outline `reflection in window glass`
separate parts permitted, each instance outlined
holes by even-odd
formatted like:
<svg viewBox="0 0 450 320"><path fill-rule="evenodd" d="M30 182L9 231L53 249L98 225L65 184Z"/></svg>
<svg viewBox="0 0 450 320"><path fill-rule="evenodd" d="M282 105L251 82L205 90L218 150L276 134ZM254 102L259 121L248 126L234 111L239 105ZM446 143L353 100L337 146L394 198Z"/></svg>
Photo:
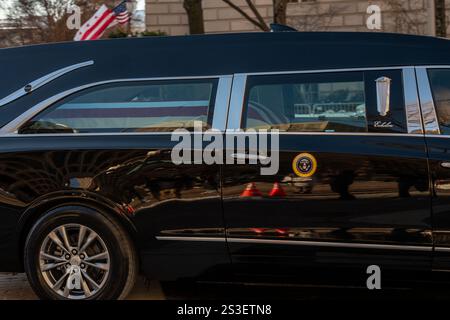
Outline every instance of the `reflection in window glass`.
<svg viewBox="0 0 450 320"><path fill-rule="evenodd" d="M249 86L247 104L246 128L265 129L278 129L282 131L301 132L352 132L367 131L366 111L364 91L364 83L361 74L357 73L353 75L339 74L268 76L252 77L249 81Z"/></svg>
<svg viewBox="0 0 450 320"><path fill-rule="evenodd" d="M441 133L446 135L450 135L450 70L446 69L430 69L428 72L432 91L433 95L440 127Z"/></svg>
<svg viewBox="0 0 450 320"><path fill-rule="evenodd" d="M134 132L157 131L169 132L179 128L193 129L194 121L202 122L204 128L208 128L209 117L213 108L210 108L215 90L216 82L208 80L200 81L187 81L183 83L164 82L154 83L115 84L95 88L77 95L39 114L21 129L21 133L42 133L65 132L69 133L114 132Z"/></svg>

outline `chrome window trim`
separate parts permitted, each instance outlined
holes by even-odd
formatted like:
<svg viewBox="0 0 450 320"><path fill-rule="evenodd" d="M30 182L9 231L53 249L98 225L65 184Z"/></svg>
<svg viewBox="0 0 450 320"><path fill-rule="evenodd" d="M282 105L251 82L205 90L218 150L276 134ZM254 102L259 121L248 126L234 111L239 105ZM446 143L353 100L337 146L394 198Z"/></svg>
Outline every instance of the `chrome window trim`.
<svg viewBox="0 0 450 320"><path fill-rule="evenodd" d="M417 83L415 71L414 67L407 67L402 70L403 83L403 87L405 104L405 109L407 124L407 130L408 134L423 134L424 130L422 120L422 116L420 106L418 93L417 88Z"/></svg>
<svg viewBox="0 0 450 320"><path fill-rule="evenodd" d="M92 133L67 133L53 134L49 133L35 134L19 134L16 132L0 134L0 138L5 137L66 137L99 136L117 136L126 135L130 136L151 135L160 135L164 134L169 135L173 133L165 130L160 132L114 132ZM279 132L278 135L312 135L321 136L325 135L330 136L352 136L381 137L399 137L420 138L424 138L423 134L390 133L379 133L375 132L371 133L367 132L327 132ZM230 134L260 134L257 132L233 131L224 131ZM433 135L430 137L439 138L450 138L450 136L441 136ZM193 132L189 132L188 134L193 134Z"/></svg>
<svg viewBox="0 0 450 320"><path fill-rule="evenodd" d="M435 69L450 69L450 66L448 65L427 65L425 66L415 66L418 68Z"/></svg>
<svg viewBox="0 0 450 320"><path fill-rule="evenodd" d="M392 67L380 67L358 68L306 70L296 71L263 72L245 73L239 73L232 75L192 76L174 77L138 78L108 80L84 85L79 87L70 89L47 99L34 106L18 117L0 129L0 136L17 134L17 129L35 115L59 100L69 95L82 90L99 85L111 83L122 82L143 81L204 79L213 78L223 79L222 83L224 87L228 86L231 76L231 92L227 98L225 93L224 95L229 101L228 106L224 109L218 109L216 105L214 112L219 112L219 115L213 117L213 127L223 131L223 122L226 121L226 129L236 130L241 128L241 124L246 85L248 76L259 75L307 74L312 73L346 72L359 71L384 70L410 70L410 68L450 68L450 66L423 66L419 67L407 66L396 66ZM325 132L282 132L279 134L307 134L312 135L316 134L335 135L339 134L344 135L369 135L377 136L381 135L392 136L412 136L409 128L413 128L418 125L415 117L411 117L411 122L408 122L408 134L402 133L339 133L335 132L331 133ZM62 136L85 135L113 135L118 133L98 133L92 134L86 133L78 133L74 134L31 134L26 136ZM412 92L404 92L409 102L414 100L414 93ZM153 132L151 133L125 133L128 134L159 134L168 132ZM215 103L219 102L218 96ZM224 118L224 113L228 114ZM227 104L222 102L223 105Z"/></svg>
<svg viewBox="0 0 450 320"><path fill-rule="evenodd" d="M243 113L245 107L244 105L247 80L249 76L283 75L302 74L328 73L341 72L358 72L382 70L402 70L403 85L405 104L405 113L407 121L407 134L424 134L422 118L416 81L415 67L411 66L396 66L394 67L355 68L337 69L309 70L295 71L266 72L244 73L235 74L235 81L233 81L232 96L230 103L227 128L231 130L238 130L242 128ZM330 134L335 135L339 133L334 132L321 134ZM293 132L290 134L302 134L303 132ZM404 132L399 135L406 135ZM310 132L304 132L310 134Z"/></svg>
<svg viewBox="0 0 450 320"><path fill-rule="evenodd" d="M87 84L73 88L57 94L37 104L26 111L0 129L0 136L5 135L17 134L20 127L36 115L60 100L65 98L72 94L97 86L107 84L124 82L153 81L187 80L208 79L217 79L226 78L232 77L232 75L222 75L220 76L196 76L174 77L141 78L135 78L117 79L101 81ZM87 135L83 133L72 133L69 135ZM28 134L25 136L37 136L43 134ZM60 136L65 134L50 134L54 136ZM102 133L98 135L105 135ZM218 90L216 94L219 94Z"/></svg>
<svg viewBox="0 0 450 320"><path fill-rule="evenodd" d="M330 69L314 69L310 70L288 71L265 72L240 73L248 76L269 75L280 75L287 74L285 75L294 74L317 73L328 73L339 72L366 71L389 70L400 70L409 66L393 66L389 67L364 67L352 68Z"/></svg>
<svg viewBox="0 0 450 320"><path fill-rule="evenodd" d="M228 111L231 92L233 80L233 76L229 75L230 76L223 76L219 78L218 86L217 89L215 102L213 115L212 128L222 131L225 131L227 124Z"/></svg>
<svg viewBox="0 0 450 320"><path fill-rule="evenodd" d="M423 121L424 129L425 134L430 135L440 135L440 129L434 102L432 93L428 77L427 71L427 67L415 67L419 97Z"/></svg>
<svg viewBox="0 0 450 320"><path fill-rule="evenodd" d="M0 100L0 107L1 107L24 96L28 94L56 79L68 73L81 68L95 64L93 60L90 60L62 68L46 75L31 82L7 96Z"/></svg>
<svg viewBox="0 0 450 320"><path fill-rule="evenodd" d="M425 134L425 137L428 138L435 138L446 139L450 139L450 136L446 135L442 135L430 134Z"/></svg>
<svg viewBox="0 0 450 320"><path fill-rule="evenodd" d="M239 130L241 127L242 118L244 109L244 105L245 93L247 81L247 74L234 74L233 81L229 106L228 118L227 123L227 130Z"/></svg>
<svg viewBox="0 0 450 320"><path fill-rule="evenodd" d="M336 248L377 249L398 250L411 251L434 251L432 246L397 245L383 244L357 243L340 242L318 241L290 240L264 239L221 237L206 237L174 236L156 236L156 239L160 241L174 241L217 242L242 243L259 244L289 245L306 246L334 247ZM450 248L446 249L450 251Z"/></svg>

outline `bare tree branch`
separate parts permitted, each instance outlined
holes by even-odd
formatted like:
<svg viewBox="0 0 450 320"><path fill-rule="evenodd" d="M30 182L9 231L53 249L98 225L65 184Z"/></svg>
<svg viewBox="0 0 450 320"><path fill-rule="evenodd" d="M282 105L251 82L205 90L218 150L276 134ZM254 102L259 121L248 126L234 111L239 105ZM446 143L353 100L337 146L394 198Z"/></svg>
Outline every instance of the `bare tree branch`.
<svg viewBox="0 0 450 320"><path fill-rule="evenodd" d="M261 26L264 26L268 29L264 31L266 31L270 30L270 29L265 22L263 18L257 9L255 5L252 1L253 0L246 0L246 2L249 7L259 22Z"/></svg>
<svg viewBox="0 0 450 320"><path fill-rule="evenodd" d="M393 17L394 25L395 32L402 32L412 34L419 34L424 33L422 29L424 25L424 21L426 20L426 13L412 12L414 13L409 12L401 0L386 0L386 4L390 7Z"/></svg>
<svg viewBox="0 0 450 320"><path fill-rule="evenodd" d="M230 0L222 0L226 3L231 7L237 11L245 18L250 22L259 28L264 31L269 31L270 29L264 21L258 11L257 15L257 19L255 19L249 15L241 8ZM255 13L255 9L257 13L257 10L253 3L252 4L251 0L245 0L248 2L246 3L251 3L251 7L252 11L253 12ZM258 19L262 18L262 22Z"/></svg>

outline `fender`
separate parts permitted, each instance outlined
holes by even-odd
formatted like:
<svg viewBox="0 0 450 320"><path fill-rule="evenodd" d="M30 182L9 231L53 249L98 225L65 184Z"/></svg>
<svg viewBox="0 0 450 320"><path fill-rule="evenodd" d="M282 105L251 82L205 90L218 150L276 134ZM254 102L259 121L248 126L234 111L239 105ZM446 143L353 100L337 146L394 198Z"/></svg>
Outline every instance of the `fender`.
<svg viewBox="0 0 450 320"><path fill-rule="evenodd" d="M34 200L28 207L21 216L17 225L16 231L19 256L22 261L22 253L24 244L28 233L35 221L42 215L50 209L65 206L71 206L86 207L92 209L97 209L115 216L129 234L136 246L137 230L131 219L132 212L125 206L115 203L108 199L98 194L81 190L67 190L67 191L51 193L40 197Z"/></svg>

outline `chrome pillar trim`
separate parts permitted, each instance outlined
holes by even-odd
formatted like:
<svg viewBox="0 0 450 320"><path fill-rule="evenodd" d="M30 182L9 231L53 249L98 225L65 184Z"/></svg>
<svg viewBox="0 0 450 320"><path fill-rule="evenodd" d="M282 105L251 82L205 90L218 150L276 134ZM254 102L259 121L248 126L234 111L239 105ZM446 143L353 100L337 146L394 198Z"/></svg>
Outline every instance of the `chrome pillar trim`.
<svg viewBox="0 0 450 320"><path fill-rule="evenodd" d="M179 236L156 236L157 241L158 240L165 241L185 241L204 242L226 242L226 241L225 237L193 237L185 236L187 237Z"/></svg>
<svg viewBox="0 0 450 320"><path fill-rule="evenodd" d="M233 81L230 102L227 124L227 129L234 129L236 130L241 128L241 123L243 114L245 90L246 90L247 74L234 74Z"/></svg>
<svg viewBox="0 0 450 320"><path fill-rule="evenodd" d="M0 107L18 99L30 93L56 79L68 73L83 67L89 66L94 64L93 60L88 61L76 64L57 70L38 79L33 81L21 88L0 100Z"/></svg>
<svg viewBox="0 0 450 320"><path fill-rule="evenodd" d="M416 73L420 103L424 126L425 133L432 135L440 135L440 130L437 116L430 86L427 73L427 69L424 67L415 67Z"/></svg>
<svg viewBox="0 0 450 320"><path fill-rule="evenodd" d="M231 89L233 80L233 76L224 76L220 78L218 84L213 115L212 128L222 131L225 131L227 123L227 119L229 103L231 93Z"/></svg>
<svg viewBox="0 0 450 320"><path fill-rule="evenodd" d="M418 94L417 89L416 78L415 71L413 67L407 67L402 70L404 92L404 96L406 112L407 126L407 130L409 134L423 134L424 132Z"/></svg>

